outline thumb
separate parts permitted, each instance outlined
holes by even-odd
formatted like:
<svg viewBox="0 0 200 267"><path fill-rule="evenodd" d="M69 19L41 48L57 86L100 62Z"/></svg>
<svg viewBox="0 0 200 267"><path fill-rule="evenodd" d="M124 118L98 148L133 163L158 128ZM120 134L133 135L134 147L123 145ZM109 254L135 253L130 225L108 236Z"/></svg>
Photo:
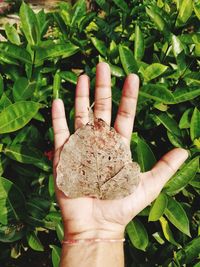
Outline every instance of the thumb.
<svg viewBox="0 0 200 267"><path fill-rule="evenodd" d="M155 165L149 173L151 174L147 176L144 182L146 189L151 188L152 193L150 199L149 198L149 203L152 201L157 197L167 181L173 176L189 156L187 150L180 148L175 148L163 156Z"/></svg>

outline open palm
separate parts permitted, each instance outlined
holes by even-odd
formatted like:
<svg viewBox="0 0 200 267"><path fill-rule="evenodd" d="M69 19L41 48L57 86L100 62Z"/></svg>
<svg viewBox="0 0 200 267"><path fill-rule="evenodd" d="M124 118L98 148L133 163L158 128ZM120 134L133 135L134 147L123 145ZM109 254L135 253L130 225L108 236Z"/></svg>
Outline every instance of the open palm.
<svg viewBox="0 0 200 267"><path fill-rule="evenodd" d="M118 237L120 232L122 236L124 229L128 222L156 198L165 184L169 179L178 169L188 156L187 151L180 148L176 148L164 155L156 165L149 171L141 174L139 185L134 193L122 199L114 200L101 200L87 197L72 199L66 197L56 186L56 193L58 202L61 209L64 225L66 235L72 235L92 237L98 232L98 235L106 237L107 232L114 237ZM130 74L126 79L123 87L122 96L114 126L115 130L121 135L125 143L129 145L131 137L136 109L139 86L139 78L134 74ZM105 63L98 63L96 70L96 80L95 97L94 116L103 119L109 126L111 122L111 107L112 103L111 90L111 77L109 65ZM55 141L54 170L54 177L56 177L56 167L58 163L61 150L70 135L66 120L64 106L62 100L58 99L53 101L52 110L52 117ZM81 75L78 80L76 89L75 108L75 130L89 122L88 112L89 102L89 79L87 75Z"/></svg>

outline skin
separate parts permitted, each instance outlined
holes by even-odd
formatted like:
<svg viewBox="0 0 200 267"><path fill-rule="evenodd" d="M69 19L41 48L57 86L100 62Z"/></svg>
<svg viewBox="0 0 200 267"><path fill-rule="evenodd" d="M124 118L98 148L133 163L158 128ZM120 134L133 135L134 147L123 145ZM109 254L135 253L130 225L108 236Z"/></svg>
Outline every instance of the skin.
<svg viewBox="0 0 200 267"><path fill-rule="evenodd" d="M188 156L187 151L181 148L175 148L163 156L150 171L141 174L139 185L134 193L120 200L100 200L88 197L73 199L68 199L55 185L56 194L63 218L65 239L101 238L123 238L126 225L141 211L153 201L159 194L165 184L180 167ZM123 266L123 245L119 243L111 244L102 242L101 244L71 245L63 244L61 264L62 267L67 266L73 267L80 266ZM131 74L126 77L122 92L122 96L114 126L115 130L121 135L125 143L129 146L133 128L139 88L139 78L136 74ZM96 79L95 98L94 115L110 124L111 120L111 107L112 103L111 92L111 79L110 68L107 63L99 63L96 68ZM54 169L54 177L56 177L56 169L59 159L60 151L70 135L66 120L64 106L61 99L55 99L52 105L52 118L55 142ZM88 115L89 99L89 79L87 75L81 75L78 80L76 88L75 107L75 129L77 129L89 121Z"/></svg>

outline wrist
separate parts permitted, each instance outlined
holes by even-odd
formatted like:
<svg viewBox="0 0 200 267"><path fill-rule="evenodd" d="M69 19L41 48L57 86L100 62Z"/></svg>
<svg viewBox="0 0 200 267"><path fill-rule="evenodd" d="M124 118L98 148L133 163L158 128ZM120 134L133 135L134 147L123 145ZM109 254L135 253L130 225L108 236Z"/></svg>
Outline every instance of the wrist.
<svg viewBox="0 0 200 267"><path fill-rule="evenodd" d="M80 222L73 222L71 221L66 224L65 222L64 225L64 240L71 239L85 239L92 238L113 239L120 239L124 238L124 236L125 226L117 224L111 223L102 224L102 225L97 227L96 225L90 223L84 224L79 221Z"/></svg>

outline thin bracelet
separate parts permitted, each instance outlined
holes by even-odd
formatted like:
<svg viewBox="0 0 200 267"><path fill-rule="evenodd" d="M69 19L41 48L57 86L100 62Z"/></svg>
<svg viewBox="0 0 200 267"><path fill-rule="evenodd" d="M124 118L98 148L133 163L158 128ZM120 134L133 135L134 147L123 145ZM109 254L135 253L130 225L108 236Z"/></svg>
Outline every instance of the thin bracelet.
<svg viewBox="0 0 200 267"><path fill-rule="evenodd" d="M118 242L124 242L125 240L125 238L121 239L102 239L98 238L96 239L91 238L87 239L74 239L64 240L63 239L62 244L70 244L70 245L82 243L93 243L93 242L97 243L102 242L109 242L113 243Z"/></svg>

